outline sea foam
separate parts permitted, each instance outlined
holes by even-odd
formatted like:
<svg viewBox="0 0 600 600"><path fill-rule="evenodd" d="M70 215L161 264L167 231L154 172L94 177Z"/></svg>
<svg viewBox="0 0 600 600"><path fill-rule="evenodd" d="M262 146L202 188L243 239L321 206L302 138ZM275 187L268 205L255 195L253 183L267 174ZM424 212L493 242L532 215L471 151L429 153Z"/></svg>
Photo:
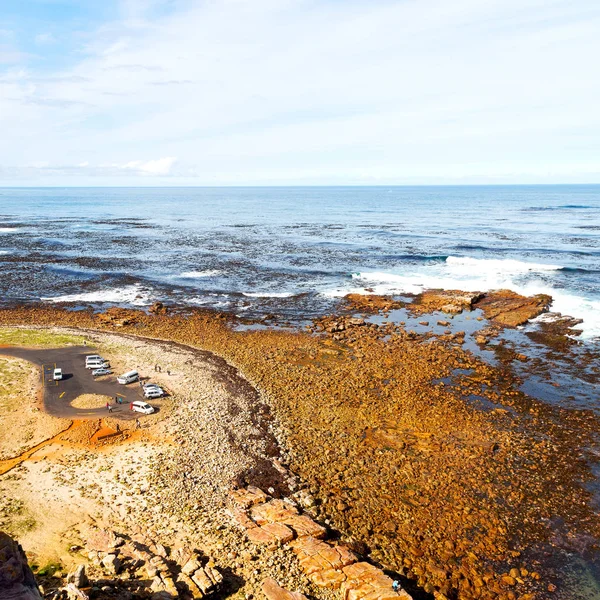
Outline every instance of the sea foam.
<svg viewBox="0 0 600 600"><path fill-rule="evenodd" d="M191 279L196 278L200 278L213 277L218 275L222 272L218 270L207 270L203 271L190 271L181 273L180 278L189 278Z"/></svg>
<svg viewBox="0 0 600 600"><path fill-rule="evenodd" d="M70 294L53 297L42 297L41 300L56 303L71 303L75 302L90 303L108 303L129 304L137 306L145 306L151 304L152 300L151 293L142 288L139 284L122 287L77 294Z"/></svg>

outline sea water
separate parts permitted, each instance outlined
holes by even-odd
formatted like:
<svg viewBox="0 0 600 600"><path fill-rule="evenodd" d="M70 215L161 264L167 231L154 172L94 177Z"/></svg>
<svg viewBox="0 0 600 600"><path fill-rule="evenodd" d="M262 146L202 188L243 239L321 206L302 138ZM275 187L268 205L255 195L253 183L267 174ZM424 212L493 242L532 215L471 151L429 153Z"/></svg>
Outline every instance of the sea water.
<svg viewBox="0 0 600 600"><path fill-rule="evenodd" d="M551 309L583 320L581 338L588 341L600 337L600 185L566 185L556 186L343 187L197 188L0 188L0 297L3 303L39 302L146 306L157 300L185 305L211 307L253 317L272 311L290 318L308 318L331 310L338 298L350 292L395 294L416 293L426 288L477 290L508 288L524 294L547 293L555 299Z"/></svg>

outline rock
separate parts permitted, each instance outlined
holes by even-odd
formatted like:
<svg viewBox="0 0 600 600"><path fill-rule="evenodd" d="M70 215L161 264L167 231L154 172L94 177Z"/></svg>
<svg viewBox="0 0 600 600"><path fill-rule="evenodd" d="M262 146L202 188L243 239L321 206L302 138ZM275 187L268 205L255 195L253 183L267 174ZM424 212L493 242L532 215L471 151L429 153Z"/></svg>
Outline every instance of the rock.
<svg viewBox="0 0 600 600"><path fill-rule="evenodd" d="M8 600L41 600L41 595L34 577L21 546L8 535L4 532L0 532L0 598Z"/></svg>
<svg viewBox="0 0 600 600"><path fill-rule="evenodd" d="M116 555L112 554L107 554L101 561L102 565L109 574L118 574L120 570L121 566L121 561Z"/></svg>
<svg viewBox="0 0 600 600"><path fill-rule="evenodd" d="M364 326L365 324L365 320L361 318L351 318L347 321L349 325L356 326Z"/></svg>
<svg viewBox="0 0 600 600"><path fill-rule="evenodd" d="M284 522L287 518L298 515L298 510L289 503L282 500L270 500L272 501L262 504L253 506L250 511L250 515L253 520L260 525L271 523Z"/></svg>
<svg viewBox="0 0 600 600"><path fill-rule="evenodd" d="M471 310L475 302L482 297L482 293L472 293L453 290L428 290L419 295L415 301L415 308L420 307L420 312L431 312L437 310L452 314L456 314L460 313L464 310Z"/></svg>
<svg viewBox="0 0 600 600"><path fill-rule="evenodd" d="M306 600L306 596L298 592L291 592L283 588L272 578L267 578L262 583L261 588L267 600Z"/></svg>
<svg viewBox="0 0 600 600"><path fill-rule="evenodd" d="M77 588L84 588L89 586L89 580L86 574L85 565L81 564L73 571L67 576L67 582L73 583Z"/></svg>
<svg viewBox="0 0 600 600"><path fill-rule="evenodd" d="M148 309L150 313L157 314L167 314L168 312L168 307L167 307L161 302L157 301Z"/></svg>
<svg viewBox="0 0 600 600"><path fill-rule="evenodd" d="M324 527L318 524L306 515L293 515L285 520L284 523L294 531L298 537L310 536L314 538L322 539L326 537L327 531Z"/></svg>
<svg viewBox="0 0 600 600"><path fill-rule="evenodd" d="M230 499L236 504L244 508L248 508L255 505L265 503L269 497L261 490L253 486L248 486L248 489L243 489L235 490L230 493Z"/></svg>
<svg viewBox="0 0 600 600"><path fill-rule="evenodd" d="M483 311L487 319L504 326L515 327L524 324L533 318L547 311L553 299L549 295L540 294L530 297L525 297L509 290L500 290L498 291L490 292L476 301L475 306Z"/></svg>
<svg viewBox="0 0 600 600"><path fill-rule="evenodd" d="M185 563L181 569L181 572L188 576L192 574L196 571L201 567L200 563L195 559L190 559L189 561Z"/></svg>
<svg viewBox="0 0 600 600"><path fill-rule="evenodd" d="M362 562L352 564L343 568L345 579L341 585L343 598L347 600L361 600L366 597L370 600L380 600L396 598L401 598L404 600L412 600L411 596L404 590L392 587L394 583L392 579L385 575L383 571L368 563Z"/></svg>

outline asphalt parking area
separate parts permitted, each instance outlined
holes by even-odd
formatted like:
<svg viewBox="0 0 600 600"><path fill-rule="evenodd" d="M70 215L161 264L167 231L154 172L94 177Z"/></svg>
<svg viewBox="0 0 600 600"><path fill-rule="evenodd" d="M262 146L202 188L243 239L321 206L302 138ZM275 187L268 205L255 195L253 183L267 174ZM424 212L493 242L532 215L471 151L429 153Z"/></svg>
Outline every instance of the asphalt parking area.
<svg viewBox="0 0 600 600"><path fill-rule="evenodd" d="M50 349L37 349L14 347L0 348L0 354L26 360L38 366L43 386L43 395L44 407L47 413L57 417L73 419L97 419L109 415L106 407L94 409L76 408L70 405L81 394L96 394L111 397L112 417L124 419L139 419L142 415L129 409L129 404L134 401L145 400L138 382L124 386L117 383L115 374L100 378L93 378L90 369L85 369L85 356L94 353L90 346L71 346L66 348ZM62 369L63 379L54 382L53 373L56 366ZM123 404L115 404L116 395L123 399Z"/></svg>

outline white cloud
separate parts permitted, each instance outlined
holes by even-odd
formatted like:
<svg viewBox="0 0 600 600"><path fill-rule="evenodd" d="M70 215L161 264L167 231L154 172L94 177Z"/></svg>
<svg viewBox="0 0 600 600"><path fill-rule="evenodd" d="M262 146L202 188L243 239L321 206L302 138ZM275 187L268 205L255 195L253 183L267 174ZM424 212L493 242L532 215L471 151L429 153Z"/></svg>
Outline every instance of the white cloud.
<svg viewBox="0 0 600 600"><path fill-rule="evenodd" d="M146 162L138 160L129 162L118 167L125 170L129 170L140 173L144 175L151 175L164 176L169 174L177 159L176 157L165 157L147 161Z"/></svg>
<svg viewBox="0 0 600 600"><path fill-rule="evenodd" d="M207 183L289 183L445 181L597 179L597 140L600 136L600 81L592 76L592 57L600 54L600 6L590 0L573 3L566 0L456 0L315 2L307 0L206 1L122 0L120 21L103 24L72 56L71 66L34 71L22 66L0 69L0 127L4 135L0 153L4 182L25 165L47 161L57 165L81 165L82 154L88 165L40 170L36 177L65 182L119 178Z"/></svg>
<svg viewBox="0 0 600 600"><path fill-rule="evenodd" d="M35 38L35 43L39 45L43 45L55 43L56 39L52 33L46 32L45 33L41 33L36 35Z"/></svg>

